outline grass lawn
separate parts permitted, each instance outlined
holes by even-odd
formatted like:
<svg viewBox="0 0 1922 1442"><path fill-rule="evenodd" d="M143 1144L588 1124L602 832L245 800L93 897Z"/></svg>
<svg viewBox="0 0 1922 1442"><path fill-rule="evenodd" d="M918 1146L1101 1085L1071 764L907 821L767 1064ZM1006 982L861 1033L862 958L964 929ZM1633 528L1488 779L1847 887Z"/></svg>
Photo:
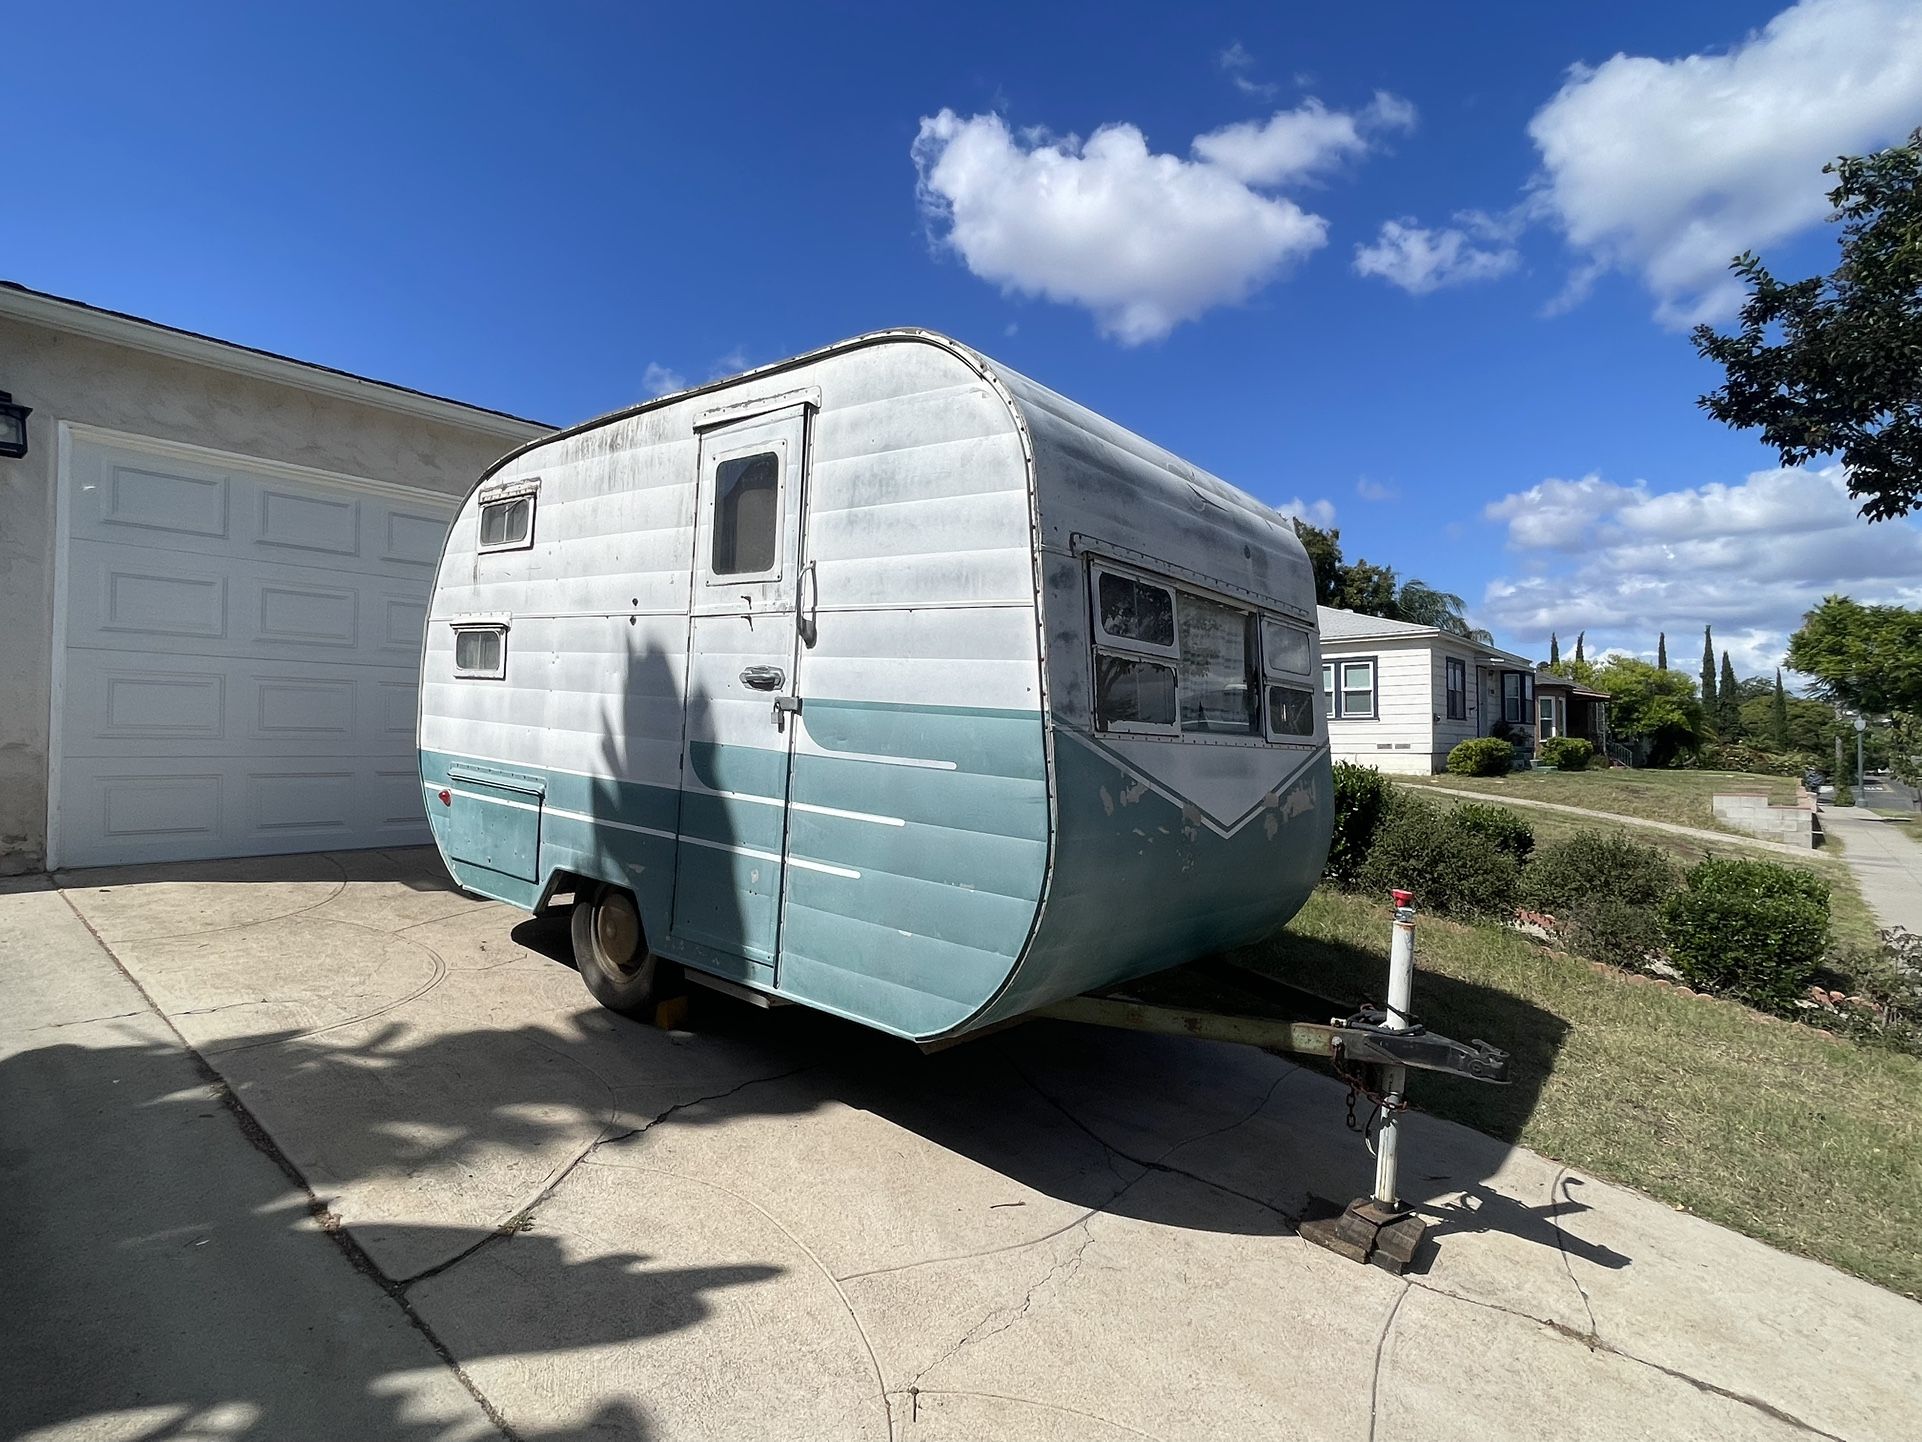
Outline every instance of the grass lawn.
<svg viewBox="0 0 1922 1442"><path fill-rule="evenodd" d="M1853 1043L1595 968L1506 931L1424 918L1419 928L1416 1010L1436 1031L1463 1039L1482 1037L1511 1051L1516 1084L1501 1089L1420 1073L1414 1088L1414 1105L1658 1197L1772 1244L1826 1262L1907 1295L1922 1296L1922 1073L1922 1058ZM1324 889L1317 892L1281 938L1242 956L1291 981L1346 1003L1381 990L1391 914L1385 904Z"/></svg>
<svg viewBox="0 0 1922 1442"><path fill-rule="evenodd" d="M1727 772L1616 769L1573 772L1529 770L1498 777L1466 777L1453 775L1393 777L1398 783L1446 787L1487 793L1492 797L1509 797L1582 807L1617 815L1723 831L1729 830L1714 819L1709 798L1715 793L1738 790L1766 790L1774 802L1793 802L1797 783L1791 778Z"/></svg>

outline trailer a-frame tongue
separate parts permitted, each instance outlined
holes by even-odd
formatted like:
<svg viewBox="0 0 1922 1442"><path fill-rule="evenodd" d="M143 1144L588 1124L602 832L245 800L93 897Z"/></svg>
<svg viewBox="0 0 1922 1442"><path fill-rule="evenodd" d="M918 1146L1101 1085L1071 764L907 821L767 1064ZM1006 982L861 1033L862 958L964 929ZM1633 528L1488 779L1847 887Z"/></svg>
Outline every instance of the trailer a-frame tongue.
<svg viewBox="0 0 1922 1442"><path fill-rule="evenodd" d="M1414 897L1397 889L1385 1005L1325 1020L1330 1003L1250 968L1223 961L1200 962L1114 989L1057 1002L1030 1015L1142 1031L1251 1045L1276 1054L1306 1056L1326 1060L1348 1087L1348 1122L1374 1153L1376 1168L1373 1192L1301 1220L1300 1235L1341 1255L1399 1273L1413 1263L1427 1224L1401 1202L1398 1189L1399 1119L1406 1106L1410 1070L1439 1072L1491 1084L1508 1083L1509 1054L1480 1040L1463 1043L1429 1032L1411 1013L1414 966ZM1356 1102L1365 1097L1371 1109L1365 1121L1356 1121Z"/></svg>

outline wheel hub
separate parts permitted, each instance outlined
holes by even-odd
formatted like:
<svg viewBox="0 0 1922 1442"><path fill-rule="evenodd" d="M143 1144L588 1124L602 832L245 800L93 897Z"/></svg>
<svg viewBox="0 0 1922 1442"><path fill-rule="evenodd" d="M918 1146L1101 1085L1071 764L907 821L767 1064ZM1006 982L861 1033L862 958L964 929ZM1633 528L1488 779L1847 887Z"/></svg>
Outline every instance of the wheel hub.
<svg viewBox="0 0 1922 1442"><path fill-rule="evenodd" d="M624 979L632 975L639 967L643 959L639 918L626 894L616 892L597 903L594 921L596 959L611 976Z"/></svg>

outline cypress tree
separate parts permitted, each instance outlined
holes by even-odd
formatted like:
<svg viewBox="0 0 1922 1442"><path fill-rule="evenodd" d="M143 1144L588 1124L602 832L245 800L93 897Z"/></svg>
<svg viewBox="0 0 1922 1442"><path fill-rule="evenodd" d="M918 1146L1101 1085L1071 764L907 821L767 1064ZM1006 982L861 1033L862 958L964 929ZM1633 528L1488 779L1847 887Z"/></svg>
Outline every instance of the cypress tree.
<svg viewBox="0 0 1922 1442"><path fill-rule="evenodd" d="M1549 652L1549 659L1548 664L1551 669L1560 665L1560 656L1557 636L1552 631Z"/></svg>
<svg viewBox="0 0 1922 1442"><path fill-rule="evenodd" d="M1770 716L1773 743L1777 750L1786 751L1789 745L1789 719L1781 671L1778 666L1775 675L1775 683Z"/></svg>
<svg viewBox="0 0 1922 1442"><path fill-rule="evenodd" d="M1712 720L1720 717L1717 695L1717 668L1710 627L1705 626L1703 660L1700 674L1701 698L1705 712Z"/></svg>
<svg viewBox="0 0 1922 1442"><path fill-rule="evenodd" d="M1658 634L1658 650L1657 659L1658 669L1666 671L1668 667L1665 632Z"/></svg>
<svg viewBox="0 0 1922 1442"><path fill-rule="evenodd" d="M1578 633L1574 656L1575 662L1580 663L1584 661L1584 643L1585 631Z"/></svg>
<svg viewBox="0 0 1922 1442"><path fill-rule="evenodd" d="M1718 693L1720 714L1719 728L1724 740L1737 739L1741 733L1740 694L1728 651L1724 650L1722 655Z"/></svg>

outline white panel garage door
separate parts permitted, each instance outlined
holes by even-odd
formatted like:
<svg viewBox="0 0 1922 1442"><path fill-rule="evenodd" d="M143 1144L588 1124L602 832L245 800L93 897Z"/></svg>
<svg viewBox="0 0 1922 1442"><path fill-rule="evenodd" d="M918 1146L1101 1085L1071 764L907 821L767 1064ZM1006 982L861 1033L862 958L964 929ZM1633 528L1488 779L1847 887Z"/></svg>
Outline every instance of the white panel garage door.
<svg viewBox="0 0 1922 1442"><path fill-rule="evenodd" d="M430 577L455 500L430 493L350 484L294 471L74 434L66 474L67 548L63 565L54 826L57 865L68 867L422 843L428 840L414 750L418 659Z"/></svg>

